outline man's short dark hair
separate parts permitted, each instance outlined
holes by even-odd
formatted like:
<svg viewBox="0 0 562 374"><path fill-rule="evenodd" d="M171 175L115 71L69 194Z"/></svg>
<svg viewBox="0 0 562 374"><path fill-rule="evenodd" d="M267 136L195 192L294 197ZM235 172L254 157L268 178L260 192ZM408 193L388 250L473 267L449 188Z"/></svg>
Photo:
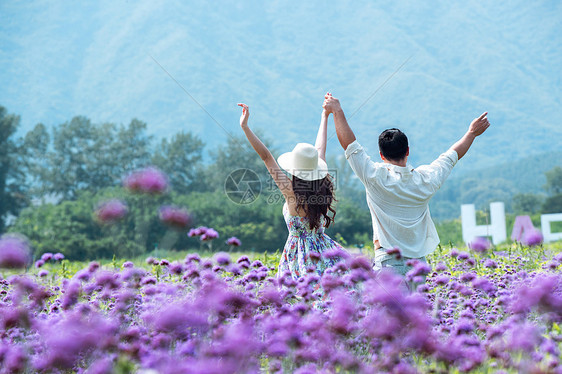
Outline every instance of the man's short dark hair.
<svg viewBox="0 0 562 374"><path fill-rule="evenodd" d="M405 134L400 130L395 128L391 128L384 131L380 134L379 139L379 149L382 154L387 160L398 161L404 159L408 151L408 140Z"/></svg>

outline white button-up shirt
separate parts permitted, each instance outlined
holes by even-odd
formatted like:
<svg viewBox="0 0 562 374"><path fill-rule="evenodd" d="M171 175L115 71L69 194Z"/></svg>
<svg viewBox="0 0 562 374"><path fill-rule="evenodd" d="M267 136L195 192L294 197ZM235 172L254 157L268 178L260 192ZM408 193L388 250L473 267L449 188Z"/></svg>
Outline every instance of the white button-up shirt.
<svg viewBox="0 0 562 374"><path fill-rule="evenodd" d="M456 150L450 149L441 155L429 165L424 165L414 169L409 164L405 167L381 162L373 162L358 142L354 141L347 147L345 154L351 167L366 188L366 197L372 218L373 232L373 241L378 240L382 247L388 249L395 247L400 249L403 256L417 258L427 255L434 251L439 243L439 238L430 214L428 204L430 199L440 187L449 175L452 169L459 159Z"/></svg>

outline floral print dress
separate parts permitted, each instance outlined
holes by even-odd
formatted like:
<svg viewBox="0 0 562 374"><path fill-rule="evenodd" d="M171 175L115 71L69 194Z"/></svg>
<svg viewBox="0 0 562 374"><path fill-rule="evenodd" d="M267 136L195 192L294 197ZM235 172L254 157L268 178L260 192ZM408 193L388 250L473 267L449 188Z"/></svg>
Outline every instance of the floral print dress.
<svg viewBox="0 0 562 374"><path fill-rule="evenodd" d="M283 207L283 215L289 231L289 235L284 248L279 265L278 272L278 276L283 275L287 271L291 273L293 279L297 279L306 275L308 269L313 269L320 277L326 269L331 267L341 260L341 257L329 256L323 256L327 252L331 252L334 254L339 251L344 251L343 247L324 233L324 219L322 216L321 227L315 230L311 230L308 219L304 217L290 215L286 202Z"/></svg>

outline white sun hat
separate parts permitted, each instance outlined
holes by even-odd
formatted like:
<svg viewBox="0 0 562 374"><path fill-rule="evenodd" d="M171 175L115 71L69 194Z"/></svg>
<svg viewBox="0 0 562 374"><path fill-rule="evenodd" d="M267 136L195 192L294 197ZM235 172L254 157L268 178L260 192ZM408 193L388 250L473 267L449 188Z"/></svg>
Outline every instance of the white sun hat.
<svg viewBox="0 0 562 374"><path fill-rule="evenodd" d="M290 174L304 180L311 181L323 179L328 173L328 168L326 162L319 158L317 149L313 145L306 143L298 143L294 148L292 152L287 152L278 157L278 165Z"/></svg>

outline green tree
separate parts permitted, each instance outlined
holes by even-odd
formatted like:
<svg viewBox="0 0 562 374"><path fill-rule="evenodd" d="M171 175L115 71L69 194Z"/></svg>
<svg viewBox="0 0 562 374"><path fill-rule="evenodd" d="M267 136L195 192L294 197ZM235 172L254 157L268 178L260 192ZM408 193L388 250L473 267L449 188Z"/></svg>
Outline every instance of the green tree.
<svg viewBox="0 0 562 374"><path fill-rule="evenodd" d="M549 171L545 172L545 174L547 181L544 187L547 192L553 195L556 195L562 193L562 167L557 166Z"/></svg>
<svg viewBox="0 0 562 374"><path fill-rule="evenodd" d="M223 190L218 190L211 192L194 192L187 195L178 196L173 200L179 205L187 207L195 218L195 225L202 225L215 228L221 234L217 244L226 249L223 243L229 236L237 236L241 241L244 250L269 251L282 250L287 237L288 233L282 214L283 199L270 199L268 194L262 194L250 204L238 204L230 200ZM197 239L188 240L188 245L193 246L199 245Z"/></svg>
<svg viewBox="0 0 562 374"><path fill-rule="evenodd" d="M48 203L29 207L23 210L10 230L26 235L31 241L36 255L46 252L62 252L68 259L81 260L116 257L123 258L145 255L157 248L177 250L196 249L203 246L197 238L187 238L187 229L178 231L167 227L159 219L159 207L164 204L171 204L188 208L195 218L194 225L202 225L215 228L221 236L213 244L213 250L227 250L226 239L231 236L236 236L242 240L244 250L271 251L282 249L287 237L287 230L282 216L280 203L272 203L262 196L251 204L240 205L230 201L223 191L207 192L192 192L188 194L172 193L168 195L149 196L138 194L129 194L121 188L107 188L96 192L88 191L78 191L75 200L69 200L56 204ZM110 198L124 199L130 211L122 220L110 225L99 224L93 214L97 204Z"/></svg>
<svg viewBox="0 0 562 374"><path fill-rule="evenodd" d="M332 225L327 230L327 234L334 238L339 233L350 245L367 244L372 243L372 225L370 213L368 208L360 206L358 203L349 198L343 196L338 198L338 200L335 206L336 212L335 219ZM368 243L364 243L365 234L367 233Z"/></svg>
<svg viewBox="0 0 562 374"><path fill-rule="evenodd" d="M108 188L97 192L85 191L78 191L76 199L63 201L57 204L49 203L28 207L22 211L14 224L10 227L10 231L23 234L30 239L36 255L46 252L61 252L70 260L83 260L101 258L110 258L114 255L121 258L137 256L144 254L154 249L165 236L168 228L159 221L158 210L161 205L169 201L169 197L164 195L156 196L134 195L128 194L120 188ZM95 207L101 202L115 197L125 200L130 211L123 220L110 225L100 224L95 220L94 213Z"/></svg>
<svg viewBox="0 0 562 374"><path fill-rule="evenodd" d="M145 134L146 124L135 119L127 126L119 126L109 123L98 125L92 123L88 118L79 116L53 129L52 147L48 146L42 138L46 132L43 125L39 125L25 137L32 152L29 162L29 170L40 182L40 192L53 194L63 199L75 199L79 190L86 190L97 191L103 188L118 185L124 174L139 167L148 165L150 158L150 144L153 139ZM47 150L46 161L41 154Z"/></svg>
<svg viewBox="0 0 562 374"><path fill-rule="evenodd" d="M332 155L328 157L327 162L330 172L334 179L334 190L336 199L345 198L346 200L350 200L357 204L362 209L368 209L365 197L365 191L364 187L355 176L344 155L336 157Z"/></svg>
<svg viewBox="0 0 562 374"><path fill-rule="evenodd" d="M6 221L9 215L16 215L29 201L26 193L25 176L22 169L23 159L21 141L15 140L14 136L20 123L20 117L12 114L8 114L6 109L0 106L0 232L4 231L6 225Z"/></svg>
<svg viewBox="0 0 562 374"><path fill-rule="evenodd" d="M226 145L211 153L213 162L206 171L206 180L208 184L206 190L212 191L223 190L227 176L235 170L243 168L251 170L257 174L262 184L262 191L273 192L277 192L277 188L274 183L261 159L251 147L248 142L244 137L230 137L227 141ZM273 148L271 148L268 141L262 137L258 130L257 133L265 144L271 151L274 156L278 156Z"/></svg>
<svg viewBox="0 0 562 374"><path fill-rule="evenodd" d="M152 158L152 164L159 168L168 175L171 187L174 191L184 194L195 189L204 189L203 173L201 163L204 144L198 137L189 132L180 132L172 137L170 140L164 138L156 149Z"/></svg>
<svg viewBox="0 0 562 374"><path fill-rule="evenodd" d="M513 212L516 214L534 214L540 211L542 206L543 201L543 197L537 194L529 193L518 193L513 196L512 203Z"/></svg>
<svg viewBox="0 0 562 374"><path fill-rule="evenodd" d="M116 140L113 144L111 155L115 157L118 161L117 174L123 173L125 171L129 171L144 167L150 162L153 137L146 134L147 127L146 123L137 119L132 119L128 126L119 125ZM120 178L122 174L117 177Z"/></svg>
<svg viewBox="0 0 562 374"><path fill-rule="evenodd" d="M92 162L92 158L96 158L101 154L100 149L96 148L97 140L97 132L94 126L88 118L79 116L53 129L53 151L49 153L49 164L43 181L46 185L46 191L60 196L64 199L75 199L78 190L87 188L90 184L91 177L87 166Z"/></svg>
<svg viewBox="0 0 562 374"><path fill-rule="evenodd" d="M475 204L477 209L488 209L490 202L498 201L506 203L506 208L509 209L512 195L514 194L515 188L512 182L501 178L481 180L471 178L463 181L461 185L461 204Z"/></svg>
<svg viewBox="0 0 562 374"><path fill-rule="evenodd" d="M94 143L92 148L92 152L85 161L85 167L89 176L85 188L95 191L119 184L125 174L135 169L147 166L150 159L150 148L153 137L145 135L147 124L134 118L128 126L119 126L109 123L94 126Z"/></svg>
<svg viewBox="0 0 562 374"><path fill-rule="evenodd" d="M562 213L562 193L558 194L548 197L543 204L542 213L548 214L549 213Z"/></svg>
<svg viewBox="0 0 562 374"><path fill-rule="evenodd" d="M454 246L463 246L462 231L462 224L460 219L453 219L451 220L446 220L436 223L436 229L440 238L440 242L442 246L446 246L450 243Z"/></svg>
<svg viewBox="0 0 562 374"><path fill-rule="evenodd" d="M40 198L46 194L45 187L43 182L47 176L47 172L50 167L49 161L47 155L50 142L50 136L47 129L43 124L39 123L30 131L24 136L22 150L24 153L24 159L23 170L25 174L27 182L30 187L30 196Z"/></svg>

